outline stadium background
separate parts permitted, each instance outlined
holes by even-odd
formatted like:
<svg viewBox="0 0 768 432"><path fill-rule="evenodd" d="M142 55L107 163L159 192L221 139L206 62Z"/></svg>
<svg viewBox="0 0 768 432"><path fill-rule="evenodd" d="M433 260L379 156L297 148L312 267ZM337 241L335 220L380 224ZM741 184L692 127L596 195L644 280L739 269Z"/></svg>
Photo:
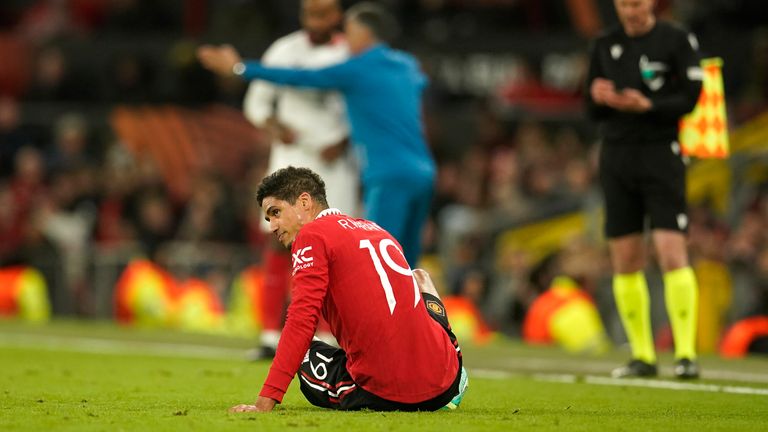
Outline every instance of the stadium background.
<svg viewBox="0 0 768 432"><path fill-rule="evenodd" d="M113 314L112 295L121 273L134 257L146 256L181 280L195 276L215 291L226 308L236 276L249 265L258 264L263 241L252 191L265 167L268 144L239 114L246 84L212 77L194 61L194 48L201 42L232 43L248 56L258 57L273 39L297 28L298 1L114 0L6 0L0 8L0 265L28 265L43 272L55 315L105 319ZM601 234L601 198L595 182L595 127L585 119L581 99L588 39L616 20L610 0L571 1L565 0L393 0L383 2L399 15L402 31L396 45L417 54L432 81L426 96L425 121L429 141L439 165L437 193L425 242L429 253L423 264L438 276L444 291L470 300L493 329L519 337L525 312L556 276L567 275L594 298L612 342L621 343L624 336L614 311L606 249ZM722 57L733 155L726 161L693 161L691 165L691 252L702 290L701 351L715 351L721 331L730 323L755 314L768 314L768 115L764 113L768 96L768 14L761 1L658 1L658 14L684 23L698 35L704 55ZM654 328L663 336L666 325L659 273L650 267ZM670 345L669 334L658 343Z"/></svg>

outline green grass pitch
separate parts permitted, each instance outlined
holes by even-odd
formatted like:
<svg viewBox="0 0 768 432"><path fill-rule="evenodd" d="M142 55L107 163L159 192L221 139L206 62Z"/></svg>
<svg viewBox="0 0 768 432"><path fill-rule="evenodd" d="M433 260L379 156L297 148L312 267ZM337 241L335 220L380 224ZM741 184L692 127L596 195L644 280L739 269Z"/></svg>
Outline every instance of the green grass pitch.
<svg viewBox="0 0 768 432"><path fill-rule="evenodd" d="M598 358L567 355L556 349L527 347L514 342L498 342L486 347L465 346L465 363L470 371L470 387L459 410L449 412L419 413L337 412L312 407L304 400L295 381L281 406L271 414L228 414L227 407L253 401L268 370L269 362L249 363L241 360L242 351L251 345L248 339L158 331L121 329L107 323L83 323L60 321L39 328L0 320L0 431L216 431L239 430L272 431L324 430L343 431L485 431L489 430L644 431L766 430L768 423L768 358L731 361L703 357L704 379L683 385L669 377L670 356L662 356L662 378L620 384L607 378L607 371L625 358L622 352Z"/></svg>

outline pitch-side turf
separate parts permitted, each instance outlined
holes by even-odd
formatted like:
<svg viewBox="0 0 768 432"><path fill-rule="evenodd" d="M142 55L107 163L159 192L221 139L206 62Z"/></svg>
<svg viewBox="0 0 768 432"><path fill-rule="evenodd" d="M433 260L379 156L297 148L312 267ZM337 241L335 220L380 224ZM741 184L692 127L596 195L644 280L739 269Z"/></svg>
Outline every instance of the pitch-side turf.
<svg viewBox="0 0 768 432"><path fill-rule="evenodd" d="M526 430L547 431L703 431L707 430L768 431L768 358L726 361L713 357L702 357L703 379L684 383L671 378L671 357L662 355L660 379L620 381L609 379L607 372L625 360L625 354L618 352L600 358L566 355L557 349L528 347L518 343L499 341L483 348L464 345L465 363L470 373L470 385L461 407L457 411L429 413L336 412L314 408L304 400L295 382L276 412L265 414L229 414L226 409L233 405L253 401L268 370L269 362L249 363L242 360L243 351L251 345L248 339L158 331L122 329L106 323L58 321L43 327L34 327L0 320L0 431L215 431L238 430L267 431L449 431Z"/></svg>

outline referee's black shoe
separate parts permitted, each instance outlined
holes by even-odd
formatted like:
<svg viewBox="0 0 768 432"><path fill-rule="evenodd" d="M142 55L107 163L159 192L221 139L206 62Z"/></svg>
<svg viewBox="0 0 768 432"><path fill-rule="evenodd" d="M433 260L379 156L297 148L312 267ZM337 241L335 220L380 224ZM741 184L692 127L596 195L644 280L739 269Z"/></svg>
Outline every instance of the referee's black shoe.
<svg viewBox="0 0 768 432"><path fill-rule="evenodd" d="M699 378L699 367L697 362L693 360L687 358L683 358L675 361L674 370L674 374L677 378L682 379L695 379Z"/></svg>
<svg viewBox="0 0 768 432"><path fill-rule="evenodd" d="M638 359L633 359L626 365L613 370L611 374L612 378L639 378L656 377L658 373L656 365L648 363Z"/></svg>

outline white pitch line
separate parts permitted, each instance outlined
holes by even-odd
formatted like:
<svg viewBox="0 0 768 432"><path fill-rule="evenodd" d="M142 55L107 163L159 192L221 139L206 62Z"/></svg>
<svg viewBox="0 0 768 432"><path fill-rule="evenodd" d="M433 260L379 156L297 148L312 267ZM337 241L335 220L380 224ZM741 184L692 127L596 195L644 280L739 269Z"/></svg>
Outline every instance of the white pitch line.
<svg viewBox="0 0 768 432"><path fill-rule="evenodd" d="M768 396L768 389L764 388L719 385L713 384L685 383L661 380L641 379L620 379L604 377L590 376L584 377L585 383L601 385L622 386L630 385L637 387L642 387L675 390L682 390L706 392L718 392L734 394L761 395ZM628 383L623 382L628 381Z"/></svg>
<svg viewBox="0 0 768 432"><path fill-rule="evenodd" d="M518 373L514 373L506 371L486 369L478 369L470 368L471 376L484 379L499 380L515 377L522 376Z"/></svg>
<svg viewBox="0 0 768 432"><path fill-rule="evenodd" d="M474 377L486 379L496 380L527 376L537 381L571 384L584 384L650 388L681 391L691 391L768 396L768 388L761 388L725 385L697 383L688 383L654 379L621 379L590 375L582 376L571 374L544 374L540 373L528 375L520 373L514 373L502 371L483 369L470 369L469 374L470 378Z"/></svg>
<svg viewBox="0 0 768 432"><path fill-rule="evenodd" d="M128 340L119 340L65 336L7 333L0 333L0 346L12 346L39 349L117 355L129 354L150 356L219 359L242 359L245 351L241 349L189 344ZM529 376L538 381L542 381L575 384L582 383L598 385L628 386L664 389L768 396L768 389L761 388L713 384L687 383L650 379L616 379L602 376L546 373L527 374L500 370L484 369L470 369L470 376L496 380L517 377ZM723 376L727 379L734 379L735 373L728 371L707 371L705 377ZM766 376L762 374L742 374L738 376L751 376L757 381L764 380Z"/></svg>
<svg viewBox="0 0 768 432"><path fill-rule="evenodd" d="M517 358L511 366L516 371L531 373L556 373L563 370L582 375L599 375L616 367L616 363L605 360L592 360L588 361L567 359L537 358ZM703 378L730 381L737 381L749 383L763 383L768 384L768 373L743 372L732 370L719 370L705 367L702 373ZM661 366L660 373L672 375L672 366L667 367ZM505 369L505 365L496 364L496 368Z"/></svg>
<svg viewBox="0 0 768 432"><path fill-rule="evenodd" d="M28 348L51 350L62 350L74 352L121 355L127 354L170 357L204 358L213 359L242 359L246 350L201 345L129 340L118 340L65 336L59 336L28 334L23 335L17 334L6 334L0 333L0 346L12 346Z"/></svg>

